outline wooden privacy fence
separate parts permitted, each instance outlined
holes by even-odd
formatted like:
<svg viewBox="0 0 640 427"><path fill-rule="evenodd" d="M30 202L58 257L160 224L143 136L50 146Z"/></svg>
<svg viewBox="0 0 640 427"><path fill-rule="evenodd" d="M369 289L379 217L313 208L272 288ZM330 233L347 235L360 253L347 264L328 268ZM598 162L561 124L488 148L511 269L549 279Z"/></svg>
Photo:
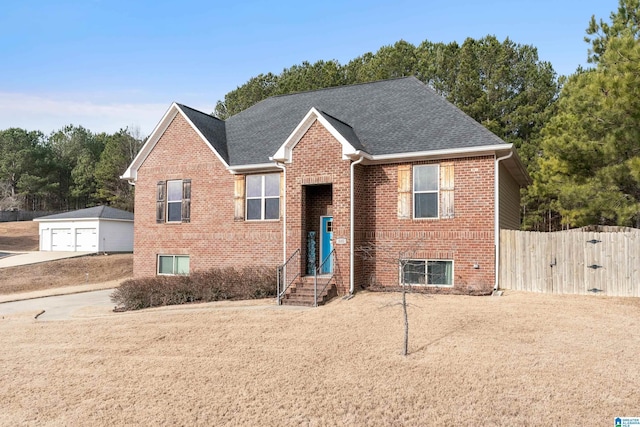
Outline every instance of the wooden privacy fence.
<svg viewBox="0 0 640 427"><path fill-rule="evenodd" d="M640 297L640 229L627 229L617 232L595 232L578 229L550 233L500 230L500 263L499 280L500 288L544 293L565 294L587 294L594 293L612 296L629 296Z"/></svg>

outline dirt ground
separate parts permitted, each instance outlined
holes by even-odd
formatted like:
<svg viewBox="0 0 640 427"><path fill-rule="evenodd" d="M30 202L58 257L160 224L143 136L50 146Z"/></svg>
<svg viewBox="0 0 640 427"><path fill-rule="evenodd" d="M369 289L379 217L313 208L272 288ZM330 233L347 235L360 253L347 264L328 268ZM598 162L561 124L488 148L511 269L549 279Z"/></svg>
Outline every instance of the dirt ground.
<svg viewBox="0 0 640 427"><path fill-rule="evenodd" d="M616 416L640 416L640 299L593 296L558 296L509 292L501 297L437 296L410 295L410 356L401 356L402 326L399 294L361 292L350 300L337 300L315 310L274 306L274 301L226 302L153 309L129 313L87 312L85 317L69 321L36 321L32 312L0 319L0 425L252 425L297 426L349 425L369 426L546 425L612 425Z"/></svg>
<svg viewBox="0 0 640 427"><path fill-rule="evenodd" d="M37 222L29 221L22 221L18 222L0 222L0 251L4 250L15 251L35 251L39 249L39 227Z"/></svg>
<svg viewBox="0 0 640 427"><path fill-rule="evenodd" d="M0 269L0 295L57 288L67 286L81 285L104 282L131 277L133 268L133 254L115 254L107 255L97 254L36 264L4 268Z"/></svg>

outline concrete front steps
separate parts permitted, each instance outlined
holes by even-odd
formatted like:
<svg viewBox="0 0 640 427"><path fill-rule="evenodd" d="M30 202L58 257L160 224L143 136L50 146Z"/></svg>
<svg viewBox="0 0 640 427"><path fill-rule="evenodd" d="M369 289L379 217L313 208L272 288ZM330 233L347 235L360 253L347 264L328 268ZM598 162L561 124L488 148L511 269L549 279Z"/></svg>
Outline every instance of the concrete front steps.
<svg viewBox="0 0 640 427"><path fill-rule="evenodd" d="M282 305L309 306L314 306L314 286L315 280L314 276L306 276L301 278L288 289L282 300ZM335 279L331 277L331 280L324 291L320 292L327 282L328 276L318 276L318 306L323 305L331 299L337 296L337 289Z"/></svg>

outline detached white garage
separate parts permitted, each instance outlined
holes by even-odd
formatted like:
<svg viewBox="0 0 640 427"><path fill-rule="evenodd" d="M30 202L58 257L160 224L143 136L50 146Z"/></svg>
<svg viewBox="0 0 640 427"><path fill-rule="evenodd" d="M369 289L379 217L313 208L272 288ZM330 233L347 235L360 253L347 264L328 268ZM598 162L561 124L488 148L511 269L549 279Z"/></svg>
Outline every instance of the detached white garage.
<svg viewBox="0 0 640 427"><path fill-rule="evenodd" d="M40 251L104 252L133 252L133 233L134 215L129 212L105 206L98 206L90 208L42 217L33 220L39 223Z"/></svg>

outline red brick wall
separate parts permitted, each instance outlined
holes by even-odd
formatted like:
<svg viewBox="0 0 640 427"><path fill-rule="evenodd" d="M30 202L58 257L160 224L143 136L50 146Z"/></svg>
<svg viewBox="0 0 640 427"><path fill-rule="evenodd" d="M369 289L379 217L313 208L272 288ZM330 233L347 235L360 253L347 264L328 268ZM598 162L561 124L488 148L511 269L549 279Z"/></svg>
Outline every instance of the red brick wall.
<svg viewBox="0 0 640 427"><path fill-rule="evenodd" d="M256 222L234 221L234 177L224 166L205 142L199 137L179 113L158 142L139 170L136 185L134 239L134 276L139 277L156 275L157 254L190 254L190 271L219 267L233 266L240 267L257 264L276 267L282 261L282 221L260 221ZM170 223L156 224L156 185L159 180L192 179L191 210L191 223Z"/></svg>
<svg viewBox="0 0 640 427"><path fill-rule="evenodd" d="M191 271L213 267L265 264L274 267L282 262L282 221L262 221L256 222L234 221L234 178L179 114L139 170L136 186L136 207L134 273L136 277L155 275L157 254L190 254ZM356 289L374 283L391 286L398 286L399 273L396 261L399 253L408 252L416 259L454 259L454 286L460 290L492 288L494 279L493 202L493 156L454 159L455 189L455 219L397 219L398 189L397 164L355 166L355 245L354 272ZM302 253L301 274L306 270L306 236L308 230L318 230L319 215L332 214L334 219L334 240L345 237L347 244L336 245L336 277L340 294L349 291L350 211L350 161L342 159L340 143L317 121L310 128L293 150L292 163L287 165L287 257L300 247ZM191 223L155 224L156 185L159 180L192 178ZM376 248L374 260L363 257L361 249L366 245Z"/></svg>
<svg viewBox="0 0 640 427"><path fill-rule="evenodd" d="M364 270L368 273L358 278L357 285L365 285L372 282L389 286L397 286L399 282L399 270L397 262L400 253L405 253L415 259L454 259L454 286L461 290L489 289L493 286L495 265L493 215L494 210L493 187L493 173L494 161L492 156L454 159L455 190L454 195L455 219L398 219L397 210L398 191L397 164L366 166L366 176L362 198L366 200L362 207L357 207L356 216L363 224L357 224L357 234L356 239L359 244L368 243L376 249L375 260L364 260ZM473 264L478 264L480 268L474 269Z"/></svg>
<svg viewBox="0 0 640 427"><path fill-rule="evenodd" d="M342 159L342 149L340 143L319 123L315 122L298 143L293 150L292 161L287 167L287 253L292 254L299 247L306 255L306 233L308 228L317 229L319 225L313 224L306 224L307 215L314 208L305 206L312 200L306 197L305 186L309 186L321 184L332 184L332 207L334 231L334 240L341 238L347 238L347 244L335 245L336 253L334 270L339 293L343 294L349 291L349 245L350 165L350 161ZM307 260L303 258L302 267L303 271ZM322 212L315 212L311 222L315 221L315 216Z"/></svg>

